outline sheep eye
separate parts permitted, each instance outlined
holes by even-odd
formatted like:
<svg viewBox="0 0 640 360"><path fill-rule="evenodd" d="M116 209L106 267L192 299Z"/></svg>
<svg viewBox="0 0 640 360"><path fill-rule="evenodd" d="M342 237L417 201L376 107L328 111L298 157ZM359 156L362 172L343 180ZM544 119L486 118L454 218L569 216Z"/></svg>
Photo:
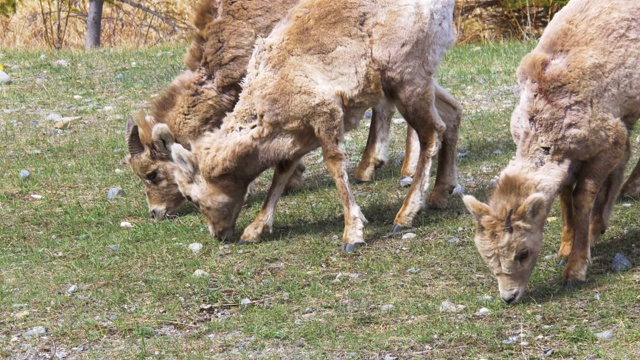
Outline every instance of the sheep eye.
<svg viewBox="0 0 640 360"><path fill-rule="evenodd" d="M516 255L515 260L521 262L525 260L529 257L529 249L525 250Z"/></svg>
<svg viewBox="0 0 640 360"><path fill-rule="evenodd" d="M191 196L186 196L186 198L189 202L193 202L193 198L192 200Z"/></svg>
<svg viewBox="0 0 640 360"><path fill-rule="evenodd" d="M146 175L146 178L152 182L157 178L158 172L159 171L155 170Z"/></svg>

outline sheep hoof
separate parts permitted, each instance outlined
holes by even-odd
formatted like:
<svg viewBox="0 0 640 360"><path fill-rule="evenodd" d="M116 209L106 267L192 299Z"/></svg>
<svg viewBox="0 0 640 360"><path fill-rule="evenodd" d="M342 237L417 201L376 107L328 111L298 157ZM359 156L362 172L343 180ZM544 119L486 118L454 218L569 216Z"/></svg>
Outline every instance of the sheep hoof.
<svg viewBox="0 0 640 360"><path fill-rule="evenodd" d="M408 228L408 227L397 224L394 224L392 228L392 232L393 234L397 234L404 230Z"/></svg>
<svg viewBox="0 0 640 360"><path fill-rule="evenodd" d="M348 253L353 251L360 247L364 246L366 244L363 242L359 242L351 244L349 243L343 244L342 248L344 252Z"/></svg>
<svg viewBox="0 0 640 360"><path fill-rule="evenodd" d="M565 259L561 259L558 263L558 266L563 267L564 267L567 263Z"/></svg>

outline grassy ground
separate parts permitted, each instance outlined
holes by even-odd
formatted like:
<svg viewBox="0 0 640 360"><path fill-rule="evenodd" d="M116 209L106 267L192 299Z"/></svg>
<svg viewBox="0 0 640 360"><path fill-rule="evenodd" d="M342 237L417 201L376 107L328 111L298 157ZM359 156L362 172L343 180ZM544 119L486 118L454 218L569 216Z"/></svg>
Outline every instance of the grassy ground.
<svg viewBox="0 0 640 360"><path fill-rule="evenodd" d="M640 354L640 272L637 267L626 273L610 273L610 262L617 251L637 264L640 257L639 202L617 203L609 231L596 246L587 284L568 291L560 283L561 270L550 257L559 246L560 219L557 205L549 218L542 255L534 271L525 300L514 306L505 306L497 295L497 284L473 247L473 225L459 198L453 198L445 211L426 210L416 218L413 239L389 236L391 224L407 189L399 187L404 124L395 124L390 164L379 170L375 183L353 185L357 200L370 222L364 234L370 245L346 256L339 248L343 224L335 187L316 151L305 158L309 171L305 188L280 200L273 234L256 246L243 246L211 240L201 215L187 207L186 215L171 221L155 222L149 217L141 183L121 161L127 152L124 140L125 114L142 109L182 70L183 46L139 51L65 52L52 53L4 51L0 59L15 82L0 86L0 213L0 358L338 358L343 359L386 358L638 358ZM506 164L515 151L507 121L517 100L514 71L521 57L533 47L533 42L452 48L442 66L437 79L464 105L464 118L459 146L459 178L466 191L484 200L489 180ZM365 144L367 131L366 124L350 134L347 148L354 168ZM264 191L258 192L242 213L237 226L242 230L259 210ZM47 118L51 113L81 117L59 132ZM127 195L109 201L106 194L111 187L122 187ZM457 312L440 311L443 301L465 306ZM205 245L197 256L186 247L195 241ZM44 325L46 334L30 337L29 330ZM599 339L596 334L612 329L611 340ZM259 188L266 189L270 173L260 177ZM210 277L193 277L196 268L210 273ZM32 173L28 180L18 178L22 168ZM58 58L68 61L68 67L53 65ZM133 227L120 227L122 221L131 222ZM485 306L489 314L475 314Z"/></svg>

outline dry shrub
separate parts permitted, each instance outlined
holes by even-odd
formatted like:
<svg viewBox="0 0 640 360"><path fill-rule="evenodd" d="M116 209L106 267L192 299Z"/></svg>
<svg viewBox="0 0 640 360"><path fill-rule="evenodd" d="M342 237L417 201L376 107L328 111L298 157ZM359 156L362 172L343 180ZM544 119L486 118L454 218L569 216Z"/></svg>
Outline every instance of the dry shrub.
<svg viewBox="0 0 640 360"><path fill-rule="evenodd" d="M192 6L199 0L131 0L130 3L141 5L144 9L138 8L119 0L105 2L103 13L101 47L141 47L166 42L183 41L191 33L192 15ZM88 0L24 0L17 7L17 12L9 17L0 17L0 48L60 48L64 47L83 48L85 39Z"/></svg>
<svg viewBox="0 0 640 360"><path fill-rule="evenodd" d="M539 36L552 18L570 0L457 0L456 7L455 21L459 42L487 41L500 40L511 38L526 39Z"/></svg>

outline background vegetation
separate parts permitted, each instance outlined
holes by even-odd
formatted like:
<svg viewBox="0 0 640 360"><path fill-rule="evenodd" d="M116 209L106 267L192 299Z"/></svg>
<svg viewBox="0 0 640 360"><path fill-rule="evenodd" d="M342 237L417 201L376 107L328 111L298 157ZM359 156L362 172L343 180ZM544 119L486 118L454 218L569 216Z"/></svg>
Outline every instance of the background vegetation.
<svg viewBox="0 0 640 360"><path fill-rule="evenodd" d="M169 42L188 42L192 7L198 0L163 0L129 1L129 3L141 4L146 10L134 7L117 0L111 0L105 5L103 21L102 42L103 47L137 47ZM88 0L22 0L16 8L17 12L11 16L0 17L0 48L66 47L81 48L85 40ZM456 4L455 19L459 42L480 42L513 38L525 39L538 36L552 17L569 0L457 0ZM0 0L0 15L4 6L5 14L11 14L11 10L16 4L16 0Z"/></svg>
<svg viewBox="0 0 640 360"><path fill-rule="evenodd" d="M445 211L426 210L415 220L414 237L390 236L391 222L407 190L398 185L405 126L400 119L394 124L390 160L370 184L353 185L357 199L370 223L364 231L368 246L346 255L339 248L343 222L335 187L316 150L304 158L309 169L306 187L281 199L272 235L253 247L213 241L200 214L187 207L184 216L170 221L153 222L148 213L141 183L121 161L126 153L124 134L126 113L143 109L183 68L184 45L128 50L0 51L0 60L15 79L11 85L0 85L0 312L0 358L20 359L231 358L316 359L523 358L640 359L640 271L637 266L625 273L611 273L609 264L617 251L637 264L640 258L639 204L635 201L616 204L610 227L596 246L587 284L571 290L561 287L561 269L553 258L559 244L560 225L558 208L554 208L544 233L545 242L523 303L507 307L498 297L497 284L473 247L474 224L458 198L453 198ZM509 116L518 98L514 72L520 58L534 46L534 41L455 46L447 55L436 77L463 104L464 114L459 147L459 180L468 193L483 199L489 182L515 153L509 130ZM243 210L238 225L240 231L258 213L270 173L260 177L257 194ZM367 138L367 120L347 138L347 148L353 171ZM108 201L108 190L120 186L126 194ZM69 125L57 128L54 114L71 118ZM187 247L196 241L204 245L197 255ZM20 179L21 169L30 171L29 179ZM194 277L195 270L204 270L209 276ZM637 150L639 142L635 131L631 142Z"/></svg>

